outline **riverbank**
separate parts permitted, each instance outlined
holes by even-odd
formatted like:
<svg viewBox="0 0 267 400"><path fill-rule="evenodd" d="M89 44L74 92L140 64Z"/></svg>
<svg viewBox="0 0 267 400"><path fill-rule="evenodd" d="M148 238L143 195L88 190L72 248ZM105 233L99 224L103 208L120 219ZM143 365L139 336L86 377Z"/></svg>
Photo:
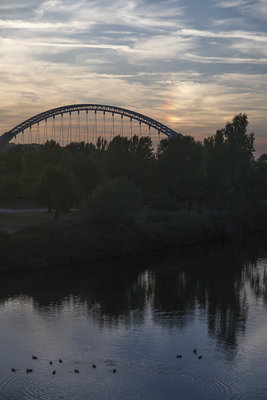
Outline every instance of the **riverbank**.
<svg viewBox="0 0 267 400"><path fill-rule="evenodd" d="M103 258L110 258L148 251L159 250L215 240L241 236L246 233L266 231L267 221L267 212L263 210L252 216L247 212L245 216L240 213L212 212L205 211L201 213L195 212L188 213L184 211L163 211L144 209L130 218L118 220L96 218L94 215L79 213L65 217L55 221L47 215L48 219L45 223L25 227L13 233L9 233L5 231L0 231L0 270L34 269L43 268L53 268L66 265L73 265Z"/></svg>

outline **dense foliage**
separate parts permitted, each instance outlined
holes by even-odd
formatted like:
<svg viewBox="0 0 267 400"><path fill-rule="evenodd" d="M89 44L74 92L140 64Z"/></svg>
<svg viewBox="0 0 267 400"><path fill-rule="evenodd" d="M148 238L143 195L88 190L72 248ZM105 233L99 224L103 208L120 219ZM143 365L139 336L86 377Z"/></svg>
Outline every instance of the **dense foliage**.
<svg viewBox="0 0 267 400"><path fill-rule="evenodd" d="M263 155L256 161L253 155L254 135L246 133L248 122L246 114L239 114L222 129L218 130L215 135L206 139L202 143L189 136L181 137L180 136L162 139L155 153L153 149L151 138L134 136L130 138L117 136L109 143L102 139L98 140L97 144L72 143L63 148L53 141L39 146L10 146L8 150L0 152L0 198L24 197L45 206L57 216L74 206L90 207L100 214L125 214L128 205L130 211L143 205L161 209L187 209L190 213L191 209L230 210L241 208L255 207L266 201L267 189L267 156Z"/></svg>

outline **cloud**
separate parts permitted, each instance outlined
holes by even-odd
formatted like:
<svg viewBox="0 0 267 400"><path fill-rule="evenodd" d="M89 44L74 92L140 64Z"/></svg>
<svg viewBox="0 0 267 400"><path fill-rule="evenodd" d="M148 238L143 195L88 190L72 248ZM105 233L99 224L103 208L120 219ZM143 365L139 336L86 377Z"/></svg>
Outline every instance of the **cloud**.
<svg viewBox="0 0 267 400"><path fill-rule="evenodd" d="M219 6L223 8L241 7L243 7L248 4L250 0L224 0L219 2Z"/></svg>
<svg viewBox="0 0 267 400"><path fill-rule="evenodd" d="M107 2L103 0L97 0L85 1L86 0L75 1L49 0L42 3L35 13L38 18L51 18L55 15L60 15L66 20L79 21L80 23L87 22L90 24L111 24L116 25L144 27L149 29L153 27L161 28L175 26L177 17L182 15L182 9L175 3L171 1L166 1L163 9L161 4L148 4L142 1L133 0L126 2L122 0L115 0L112 2Z"/></svg>
<svg viewBox="0 0 267 400"><path fill-rule="evenodd" d="M14 7L17 11L17 12L22 10L23 9L27 8L27 9L31 7L32 8L38 6L38 4L40 4L42 0L26 0L22 2L20 1L22 0L10 0L6 2L4 2L4 1L0 3L0 10L5 11L3 10L7 10L9 11L14 10Z"/></svg>
<svg viewBox="0 0 267 400"><path fill-rule="evenodd" d="M207 77L202 76L195 80L179 80L169 88L170 92L169 97L171 99L172 111L167 115L177 128L178 125L181 131L194 136L199 139L214 134L218 128L223 127L227 121L231 121L232 117L241 112L247 113L250 124L249 129L256 132L256 137L264 137L266 134L265 126L261 124L266 115L265 106L267 99L267 74L258 75L242 74L224 74Z"/></svg>
<svg viewBox="0 0 267 400"><path fill-rule="evenodd" d="M21 20L2 20L4 19L0 20L0 29L15 29L36 30L41 30L45 31L49 29L58 30L56 29L64 27L64 23L55 23L57 24L46 22L32 22Z"/></svg>
<svg viewBox="0 0 267 400"><path fill-rule="evenodd" d="M146 59L151 60L158 59L163 60L167 60L176 59L178 56L183 57L184 52L193 46L192 41L189 39L181 37L175 33L156 36L139 41L135 43L132 49L131 60L134 64L137 60L142 60Z"/></svg>
<svg viewBox="0 0 267 400"><path fill-rule="evenodd" d="M247 15L252 15L255 17L266 21L267 19L267 1L265 0L259 0L251 4L251 2L249 2L246 6L245 4L244 13Z"/></svg>
<svg viewBox="0 0 267 400"><path fill-rule="evenodd" d="M226 0L218 2L218 5L223 8L236 8L242 14L248 16L252 16L259 19L266 20L267 18L267 0L254 0L253 2L249 0Z"/></svg>
<svg viewBox="0 0 267 400"><path fill-rule="evenodd" d="M110 49L123 52L129 52L133 51L129 46L123 45L116 45L100 43L96 44L92 44L73 42L53 42L55 43L47 42L31 42L32 47L33 46L42 47L49 47L64 48L62 49L69 48L79 48L100 49Z"/></svg>
<svg viewBox="0 0 267 400"><path fill-rule="evenodd" d="M265 119L263 105L267 104L266 87L267 40L266 29L255 21L250 15L256 16L256 11L250 10L251 2L243 0L213 1L211 6L200 5L197 0L186 3L178 0L153 1L149 0L116 0L109 2L102 0L12 0L0 3L0 43L1 51L0 66L1 114L0 129L5 130L41 111L69 103L102 103L118 105L138 111L168 124L173 128L200 138L212 134L236 113L247 112L259 135L264 136ZM256 4L264 15L263 7L266 1L257 0ZM217 26L214 21L221 21Z"/></svg>
<svg viewBox="0 0 267 400"><path fill-rule="evenodd" d="M207 63L234 64L245 64L243 63L250 64L258 64L256 65L263 64L267 64L267 58L248 58L242 57L244 58L238 57L217 57L199 56L194 54L186 53L184 58L193 61L201 63Z"/></svg>
<svg viewBox="0 0 267 400"><path fill-rule="evenodd" d="M241 54L249 55L254 57L255 62L261 63L260 57L267 57L267 46L260 43L250 42L238 40L232 43L231 43L230 47L236 51L234 52L237 52ZM244 61L245 63L245 58Z"/></svg>
<svg viewBox="0 0 267 400"><path fill-rule="evenodd" d="M244 31L235 30L222 32L216 32L203 30L189 29L182 29L181 32L182 35L187 36L201 37L212 38L233 39L241 39L259 42L267 43L267 36L262 33L253 32L249 33Z"/></svg>

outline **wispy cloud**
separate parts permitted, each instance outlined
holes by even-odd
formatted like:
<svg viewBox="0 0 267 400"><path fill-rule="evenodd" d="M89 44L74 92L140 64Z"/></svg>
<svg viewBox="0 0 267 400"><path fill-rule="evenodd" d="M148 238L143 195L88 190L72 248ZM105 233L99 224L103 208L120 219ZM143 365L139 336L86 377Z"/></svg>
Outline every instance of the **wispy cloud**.
<svg viewBox="0 0 267 400"><path fill-rule="evenodd" d="M55 15L62 15L64 19L77 20L82 23L86 21L90 24L114 24L126 26L128 25L155 29L155 27L161 28L175 26L175 19L182 15L182 8L172 1L165 1L164 7L159 3L150 4L139 0L134 0L127 2L120 0L116 0L108 3L103 0L94 0L88 1L84 0L76 1L49 0L42 3L35 13L38 18L51 18Z"/></svg>
<svg viewBox="0 0 267 400"><path fill-rule="evenodd" d="M225 0L219 2L219 6L223 8L237 8L241 14L243 14L249 16L253 16L259 19L261 19L266 20L267 16L267 1L265 0L253 0L255 1L247 0Z"/></svg>
<svg viewBox="0 0 267 400"><path fill-rule="evenodd" d="M64 42L66 43L58 42L53 43L47 42L39 42L35 41L37 42L31 42L32 47L33 46L42 47L47 47L68 48L77 49L77 48L108 49L110 49L118 51L130 52L134 51L128 46L124 45L116 45L100 43L96 44L90 44L74 42Z"/></svg>
<svg viewBox="0 0 267 400"><path fill-rule="evenodd" d="M228 31L221 32L221 31L216 32L212 31L203 30L189 29L181 29L181 34L185 36L203 37L210 38L235 39L241 39L259 42L267 43L267 38L266 34L259 32L250 32L250 33L243 31L236 30Z"/></svg>
<svg viewBox="0 0 267 400"><path fill-rule="evenodd" d="M51 29L56 30L59 28L63 28L65 25L62 23L39 22L34 22L19 20L7 20L9 19L3 20L4 19L0 20L0 29L14 29L35 30L41 30L46 31L47 29Z"/></svg>
<svg viewBox="0 0 267 400"><path fill-rule="evenodd" d="M258 64L256 65L263 64L267 64L267 58L260 58L230 57L217 57L201 56L193 54L187 53L186 53L184 58L189 60L192 61L202 63L233 64L245 64L243 63L250 64Z"/></svg>
<svg viewBox="0 0 267 400"><path fill-rule="evenodd" d="M219 2L219 6L223 7L224 8L241 7L241 6L243 7L248 4L249 4L250 0L224 0Z"/></svg>

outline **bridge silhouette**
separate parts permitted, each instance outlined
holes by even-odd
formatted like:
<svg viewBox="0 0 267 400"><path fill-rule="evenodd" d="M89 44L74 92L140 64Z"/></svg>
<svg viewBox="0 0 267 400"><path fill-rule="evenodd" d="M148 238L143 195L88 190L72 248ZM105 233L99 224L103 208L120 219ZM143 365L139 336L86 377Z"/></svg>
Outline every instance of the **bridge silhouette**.
<svg viewBox="0 0 267 400"><path fill-rule="evenodd" d="M133 125L133 121L137 122L139 126L139 134L142 135L141 125L146 125L148 128L148 134L152 136L151 129L159 135L163 134L168 137L182 135L163 124L151 118L139 113L120 107L96 104L78 104L74 105L69 105L56 108L38 114L24 121L0 136L0 148L11 142L16 143L17 135L22 136L18 143L34 143L34 137L37 144L45 141L51 139L64 143L73 141L77 142L81 141L92 142L92 133L90 137L90 127L93 133L93 137L95 138L100 136L107 139L107 133L110 139L118 134L129 136L136 134ZM111 122L111 126L107 132L105 114L110 113L112 118ZM101 134L99 131L97 117L98 112L102 112L102 119ZM124 116L130 123L127 129L124 128L123 121ZM117 120L115 127L114 115L120 115L120 125ZM40 123L44 121L43 134L40 130ZM94 118L89 120L89 114L90 110L94 114ZM66 113L68 116L67 126L63 118ZM81 111L85 111L85 116L81 122ZM74 112L77 118L73 123L72 115ZM56 127L56 117L59 116L60 120ZM50 128L48 126L48 120L52 121ZM29 130L26 140L24 133ZM34 127L36 128L33 134Z"/></svg>

